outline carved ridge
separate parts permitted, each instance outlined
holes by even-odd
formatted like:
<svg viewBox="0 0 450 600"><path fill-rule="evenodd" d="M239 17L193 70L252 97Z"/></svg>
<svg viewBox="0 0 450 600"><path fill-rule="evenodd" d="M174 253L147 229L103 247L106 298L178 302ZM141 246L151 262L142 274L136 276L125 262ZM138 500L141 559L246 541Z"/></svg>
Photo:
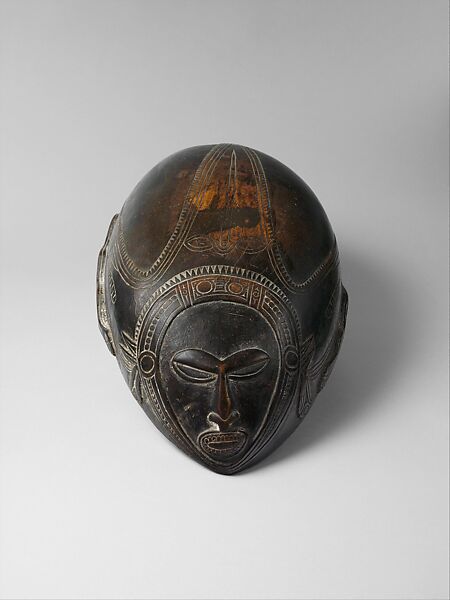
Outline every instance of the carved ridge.
<svg viewBox="0 0 450 600"><path fill-rule="evenodd" d="M278 277L289 290L295 293L300 293L306 290L311 284L319 282L333 267L337 266L339 259L337 244L335 239L332 247L329 253L322 263L304 280L300 282L296 282L288 272L283 260L274 231L271 209L270 196L266 176L263 166L257 152L249 148L243 147L249 158L257 184L259 198L265 220L265 227L270 243L268 247L269 258L273 268Z"/></svg>
<svg viewBox="0 0 450 600"><path fill-rule="evenodd" d="M104 338L108 348L113 355L116 355L116 351L112 334L111 326L110 326L106 304L106 255L114 227L118 218L117 213L112 219L108 229L105 241L99 253L97 267L97 313L99 328Z"/></svg>
<svg viewBox="0 0 450 600"><path fill-rule="evenodd" d="M118 238L114 248L117 268L121 276L128 285L135 288L144 287L157 280L161 277L173 261L186 240L196 214L197 207L220 159L228 148L230 144L220 144L215 146L205 155L194 176L187 193L175 227L167 243L160 254L149 269L143 269L136 265L129 255L127 250L120 219Z"/></svg>

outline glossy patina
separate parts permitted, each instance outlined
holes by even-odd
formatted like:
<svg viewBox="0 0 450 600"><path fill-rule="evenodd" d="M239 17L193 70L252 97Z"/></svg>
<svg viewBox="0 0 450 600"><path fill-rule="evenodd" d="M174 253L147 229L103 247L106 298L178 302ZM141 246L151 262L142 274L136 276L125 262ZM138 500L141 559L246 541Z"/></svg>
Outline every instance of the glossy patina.
<svg viewBox="0 0 450 600"><path fill-rule="evenodd" d="M328 377L338 353L345 326L348 297L341 283L336 240L324 210L310 188L287 167L267 155L243 146L224 144L185 149L162 161L145 176L131 194L119 215L114 216L98 260L97 301L99 324L108 347L115 356L131 390L154 424L183 451L216 472L232 474L252 465L277 447L301 422Z"/></svg>

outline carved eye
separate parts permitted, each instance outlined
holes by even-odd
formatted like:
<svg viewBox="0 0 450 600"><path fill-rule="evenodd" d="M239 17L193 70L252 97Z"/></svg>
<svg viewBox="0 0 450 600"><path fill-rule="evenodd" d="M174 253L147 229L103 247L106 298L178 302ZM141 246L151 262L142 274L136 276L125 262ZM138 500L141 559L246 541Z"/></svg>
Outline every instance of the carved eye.
<svg viewBox="0 0 450 600"><path fill-rule="evenodd" d="M185 379L189 381L198 382L209 382L214 380L216 376L215 374L212 374L175 360L173 360L173 366L178 375Z"/></svg>
<svg viewBox="0 0 450 600"><path fill-rule="evenodd" d="M250 377L256 375L262 371L270 360L267 353L258 349L253 348L237 352L222 361L210 354L202 350L194 349L183 350L175 355L172 360L172 367L177 374L184 379L191 382L202 383L210 382L216 379L220 371L232 379L241 379Z"/></svg>
<svg viewBox="0 0 450 600"><path fill-rule="evenodd" d="M235 379L239 379L254 376L261 372L266 366L270 360L268 354L261 350L257 349L248 349L236 353L227 359L227 369L228 377Z"/></svg>
<svg viewBox="0 0 450 600"><path fill-rule="evenodd" d="M200 383L212 382L217 377L217 359L208 353L201 350L193 349L189 349L177 353L172 360L172 365L176 373L183 378L188 381Z"/></svg>
<svg viewBox="0 0 450 600"><path fill-rule="evenodd" d="M190 250L196 252L207 251L213 249L213 245L211 240L209 236L203 235L195 236L190 238L185 242L185 246Z"/></svg>

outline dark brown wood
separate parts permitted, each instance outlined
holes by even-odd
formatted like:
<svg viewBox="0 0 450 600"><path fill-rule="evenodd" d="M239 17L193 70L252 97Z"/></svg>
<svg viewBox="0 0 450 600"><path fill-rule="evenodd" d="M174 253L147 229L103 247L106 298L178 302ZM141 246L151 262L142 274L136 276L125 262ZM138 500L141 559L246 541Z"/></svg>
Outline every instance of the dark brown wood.
<svg viewBox="0 0 450 600"><path fill-rule="evenodd" d="M131 193L120 214L114 217L98 260L97 297L99 327L133 394L155 425L185 453L218 473L232 474L251 466L278 446L305 417L314 399L327 380L337 356L344 331L347 308L347 294L341 283L336 241L325 212L310 188L286 166L262 153L242 146L223 144L185 149L162 161L147 174Z"/></svg>

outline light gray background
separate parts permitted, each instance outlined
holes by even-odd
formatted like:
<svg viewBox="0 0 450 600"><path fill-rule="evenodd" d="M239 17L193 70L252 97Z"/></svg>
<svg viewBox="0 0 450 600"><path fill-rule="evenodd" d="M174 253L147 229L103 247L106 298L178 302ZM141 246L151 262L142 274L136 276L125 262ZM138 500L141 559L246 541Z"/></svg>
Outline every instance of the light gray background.
<svg viewBox="0 0 450 600"><path fill-rule="evenodd" d="M2 2L0 16L1 235L0 586L1 598L56 598L429 599L446 598L448 589L447 234L448 147L447 96L447 2L427 1L206 2ZM315 190L329 215L340 244L344 280L350 296L348 329L335 373L303 425L275 454L254 470L232 478L215 475L186 458L158 433L132 398L96 327L94 280L97 256L110 220L138 180L158 161L182 147L224 141L243 143L273 155L298 172Z"/></svg>

